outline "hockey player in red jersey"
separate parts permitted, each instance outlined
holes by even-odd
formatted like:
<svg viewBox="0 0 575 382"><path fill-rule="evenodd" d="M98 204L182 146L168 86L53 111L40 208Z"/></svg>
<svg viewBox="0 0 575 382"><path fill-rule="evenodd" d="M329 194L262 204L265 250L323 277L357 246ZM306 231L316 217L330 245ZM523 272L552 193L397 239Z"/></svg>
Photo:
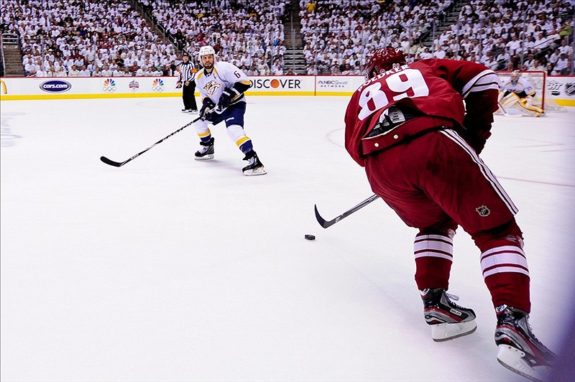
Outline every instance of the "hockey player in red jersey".
<svg viewBox="0 0 575 382"><path fill-rule="evenodd" d="M414 244L416 268L415 281L423 299L425 320L431 327L433 340L443 341L472 333L476 328L474 311L457 305L451 300L453 296L447 293L453 254L453 236L458 225L470 234L481 253L481 265L485 282L491 294L497 317L495 336L499 363L517 373L537 381L545 374L554 356L532 333L527 322L530 309L529 272L523 248L522 233L513 216L518 210L479 155L489 137L494 112L498 109L498 76L483 65L471 62L439 59L422 60L407 65L403 53L390 47L374 53L367 66L368 81L355 91L347 107L345 118L345 143L347 151L357 163L364 167L373 191L383 199L407 225L418 229Z"/></svg>

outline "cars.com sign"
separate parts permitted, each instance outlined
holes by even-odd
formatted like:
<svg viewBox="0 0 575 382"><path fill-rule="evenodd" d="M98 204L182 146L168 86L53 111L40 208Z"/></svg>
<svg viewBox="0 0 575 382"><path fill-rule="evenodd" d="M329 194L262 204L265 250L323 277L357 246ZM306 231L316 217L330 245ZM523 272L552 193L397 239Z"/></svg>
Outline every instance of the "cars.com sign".
<svg viewBox="0 0 575 382"><path fill-rule="evenodd" d="M40 89L47 92L64 92L70 90L72 86L69 82L58 80L53 80L44 82L40 85Z"/></svg>

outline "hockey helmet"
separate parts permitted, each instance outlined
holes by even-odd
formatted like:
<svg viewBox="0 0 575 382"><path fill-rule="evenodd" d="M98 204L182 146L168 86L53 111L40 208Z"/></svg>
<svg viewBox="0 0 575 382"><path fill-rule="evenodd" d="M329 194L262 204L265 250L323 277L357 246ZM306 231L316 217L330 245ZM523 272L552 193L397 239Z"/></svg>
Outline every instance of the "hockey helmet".
<svg viewBox="0 0 575 382"><path fill-rule="evenodd" d="M372 78L379 74L382 71L389 70L393 68L396 64L401 65L406 63L406 57L402 51L391 47L387 47L375 51L371 56L368 62L365 67L365 71L368 78Z"/></svg>
<svg viewBox="0 0 575 382"><path fill-rule="evenodd" d="M513 70L511 74L511 79L513 82L517 82L521 75L520 71L518 70Z"/></svg>
<svg viewBox="0 0 575 382"><path fill-rule="evenodd" d="M208 45L209 46L204 46L200 47L198 55L199 57L200 62L202 57L202 56L209 55L214 55L215 57L215 51L213 47Z"/></svg>

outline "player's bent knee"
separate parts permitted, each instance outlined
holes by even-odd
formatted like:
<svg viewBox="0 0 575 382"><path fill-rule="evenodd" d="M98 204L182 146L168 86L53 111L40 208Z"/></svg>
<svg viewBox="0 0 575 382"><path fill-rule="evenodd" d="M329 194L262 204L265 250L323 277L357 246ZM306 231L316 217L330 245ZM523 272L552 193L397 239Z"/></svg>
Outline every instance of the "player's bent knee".
<svg viewBox="0 0 575 382"><path fill-rule="evenodd" d="M449 237L453 237L458 226L456 222L450 219L451 220L446 220L435 224L431 226L419 229L418 235L441 235Z"/></svg>
<svg viewBox="0 0 575 382"><path fill-rule="evenodd" d="M245 132L242 126L238 125L231 125L227 127L227 131L229 136L234 142L241 138L241 137L245 136Z"/></svg>
<svg viewBox="0 0 575 382"><path fill-rule="evenodd" d="M521 230L514 219L513 219L508 222L497 227L471 234L472 237L476 245L482 252L493 247L504 245L511 245L523 247L523 235Z"/></svg>
<svg viewBox="0 0 575 382"><path fill-rule="evenodd" d="M504 107L508 107L513 105L520 101L520 97L518 96L514 93L509 93L509 94L503 97L500 102Z"/></svg>

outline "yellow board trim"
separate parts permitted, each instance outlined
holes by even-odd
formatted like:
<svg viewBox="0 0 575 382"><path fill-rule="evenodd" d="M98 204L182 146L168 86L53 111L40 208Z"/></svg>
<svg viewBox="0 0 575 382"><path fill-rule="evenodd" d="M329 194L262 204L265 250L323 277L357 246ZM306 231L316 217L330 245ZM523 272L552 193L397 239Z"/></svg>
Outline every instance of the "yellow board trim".
<svg viewBox="0 0 575 382"><path fill-rule="evenodd" d="M566 106L575 107L575 100L567 99L552 99L557 105L562 106Z"/></svg>
<svg viewBox="0 0 575 382"><path fill-rule="evenodd" d="M0 101L33 100L51 100L74 99L101 99L134 98L158 98L181 97L181 92L147 92L145 93L117 93L95 94L38 94L20 95L0 94ZM246 95L251 96L351 96L354 92L329 92L299 91L295 92L289 91L276 91L272 92L256 91L251 91L247 90ZM560 106L575 107L575 99L549 99L550 102L554 102ZM196 98L200 94L196 92Z"/></svg>
<svg viewBox="0 0 575 382"><path fill-rule="evenodd" d="M316 92L312 91L275 91L271 92L255 91L249 90L244 93L248 96L314 96Z"/></svg>
<svg viewBox="0 0 575 382"><path fill-rule="evenodd" d="M15 100L46 100L69 99L98 99L121 98L148 98L171 97L181 97L181 92L168 92L160 93L150 92L148 93L118 93L96 94L50 94L28 95L1 95L0 100L4 100L8 101ZM308 91L290 92L286 91L268 92L248 91L245 95L252 96L313 96L315 95L313 91ZM199 96L199 92L194 95Z"/></svg>
<svg viewBox="0 0 575 382"><path fill-rule="evenodd" d="M120 93L98 94L51 94L29 95L1 95L0 100L41 100L76 99L98 99L121 98L146 98L155 97L153 98L162 97L181 97L181 93L168 92L162 93L153 93Z"/></svg>
<svg viewBox="0 0 575 382"><path fill-rule="evenodd" d="M319 96L351 96L355 93L353 91L349 91L345 92L346 91L338 92L323 92L319 91L314 95Z"/></svg>

